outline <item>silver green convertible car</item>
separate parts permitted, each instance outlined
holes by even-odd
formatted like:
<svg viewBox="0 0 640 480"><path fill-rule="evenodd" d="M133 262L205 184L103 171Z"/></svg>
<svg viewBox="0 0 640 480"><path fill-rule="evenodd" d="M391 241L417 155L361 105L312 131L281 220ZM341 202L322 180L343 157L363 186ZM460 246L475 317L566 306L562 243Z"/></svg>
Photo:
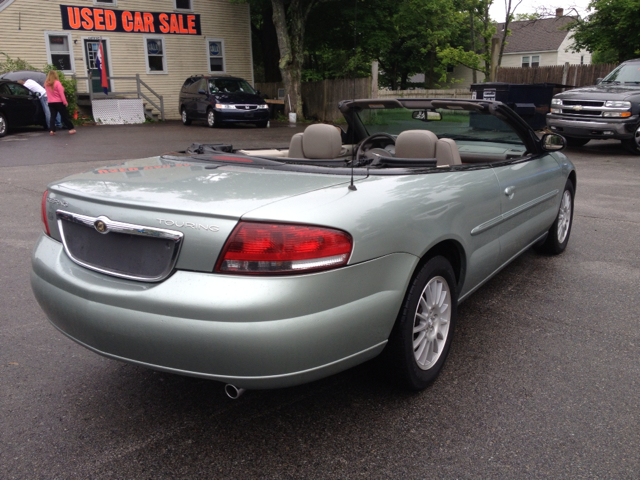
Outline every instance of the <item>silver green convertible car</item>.
<svg viewBox="0 0 640 480"><path fill-rule="evenodd" d="M518 116L501 102L436 99L371 99L340 102L339 107L346 121L344 128L318 123L293 136L287 149L235 150L229 145L196 146L194 154L180 153L136 160L78 174L51 184L42 198L43 233L33 252L32 290L53 325L69 338L101 355L155 369L225 382L230 396L237 396L245 389L277 388L309 382L339 372L380 355L406 388L424 389L442 370L454 333L457 305L530 246L554 255L564 252L571 230L576 178L574 166L561 152L565 139L555 134L538 135Z"/></svg>

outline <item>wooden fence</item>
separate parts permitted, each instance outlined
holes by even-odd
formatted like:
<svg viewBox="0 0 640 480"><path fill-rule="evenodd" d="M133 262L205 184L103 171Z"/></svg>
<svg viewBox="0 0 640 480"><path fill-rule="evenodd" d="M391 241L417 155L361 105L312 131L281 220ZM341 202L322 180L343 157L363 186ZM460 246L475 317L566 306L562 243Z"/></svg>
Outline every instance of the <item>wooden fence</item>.
<svg viewBox="0 0 640 480"><path fill-rule="evenodd" d="M371 78L359 78L353 79L326 80L314 82L303 82L302 87L302 96L304 116L326 122L335 122L343 118L337 107L339 101L354 98L371 98ZM256 89L273 99L278 99L278 89L284 88L282 83L256 83ZM286 93L283 101L287 102Z"/></svg>
<svg viewBox="0 0 640 480"><path fill-rule="evenodd" d="M497 71L497 81L501 82L521 84L532 83L554 83L576 87L586 86L595 84L597 78L603 78L617 66L616 64L580 65L569 65L568 63L564 65L536 67L532 68L516 67L500 67Z"/></svg>

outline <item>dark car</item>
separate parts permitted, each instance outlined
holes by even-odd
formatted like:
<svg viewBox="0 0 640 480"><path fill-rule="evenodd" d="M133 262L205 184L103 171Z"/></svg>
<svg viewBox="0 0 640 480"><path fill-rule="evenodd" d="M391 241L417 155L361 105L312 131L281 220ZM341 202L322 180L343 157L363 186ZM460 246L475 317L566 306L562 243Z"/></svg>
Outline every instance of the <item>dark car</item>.
<svg viewBox="0 0 640 480"><path fill-rule="evenodd" d="M545 119L550 130L564 136L569 146L583 146L591 140L614 139L620 140L624 148L633 154L640 155L640 59L631 59L618 66L602 80L598 80L596 85L572 89L556 95L552 98L550 112Z"/></svg>
<svg viewBox="0 0 640 480"><path fill-rule="evenodd" d="M41 125L45 128L47 128L44 114L39 97L28 89L16 82L4 79L0 79L0 137L6 136L7 131L11 128L32 125Z"/></svg>
<svg viewBox="0 0 640 480"><path fill-rule="evenodd" d="M18 71L13 71L5 73L0 75L0 79L10 80L14 81L31 79L35 81L44 87L44 83L46 79L46 74L42 72L38 71L28 70L22 70Z"/></svg>
<svg viewBox="0 0 640 480"><path fill-rule="evenodd" d="M243 78L215 75L210 76L194 76L187 78L181 90L179 100L179 109L183 125L190 125L193 120L205 120L210 128L219 126L223 123L252 123L261 128L267 127L269 117L269 109L267 104L251 86Z"/></svg>

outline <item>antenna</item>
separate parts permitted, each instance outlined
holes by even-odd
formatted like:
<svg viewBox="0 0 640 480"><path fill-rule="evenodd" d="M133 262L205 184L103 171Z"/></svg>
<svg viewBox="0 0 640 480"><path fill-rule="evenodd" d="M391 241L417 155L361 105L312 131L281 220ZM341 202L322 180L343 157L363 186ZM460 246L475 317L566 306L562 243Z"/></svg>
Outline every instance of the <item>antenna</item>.
<svg viewBox="0 0 640 480"><path fill-rule="evenodd" d="M356 80L357 50L357 4L358 0L354 0L355 7L354 20L354 50L353 79L353 92L352 99L355 103L356 87ZM357 191L357 188L354 183L354 166L356 159L355 157L356 153L354 149L355 133L355 129L353 125L353 116L351 116L351 140L352 150L351 173L351 180L348 189L352 191ZM353 111L350 113L353 114Z"/></svg>

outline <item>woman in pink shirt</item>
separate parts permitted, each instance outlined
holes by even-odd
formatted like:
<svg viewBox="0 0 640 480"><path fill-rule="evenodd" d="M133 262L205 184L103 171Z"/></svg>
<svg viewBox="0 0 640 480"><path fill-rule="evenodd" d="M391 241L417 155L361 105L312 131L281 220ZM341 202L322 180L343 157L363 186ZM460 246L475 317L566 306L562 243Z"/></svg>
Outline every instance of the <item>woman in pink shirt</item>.
<svg viewBox="0 0 640 480"><path fill-rule="evenodd" d="M50 70L47 75L45 82L45 89L47 93L47 98L49 109L51 114L50 121L50 135L56 135L56 129L55 120L57 113L60 113L63 124L69 129L69 134L75 134L76 132L67 112L67 107L68 103L65 96L64 89L55 70Z"/></svg>

